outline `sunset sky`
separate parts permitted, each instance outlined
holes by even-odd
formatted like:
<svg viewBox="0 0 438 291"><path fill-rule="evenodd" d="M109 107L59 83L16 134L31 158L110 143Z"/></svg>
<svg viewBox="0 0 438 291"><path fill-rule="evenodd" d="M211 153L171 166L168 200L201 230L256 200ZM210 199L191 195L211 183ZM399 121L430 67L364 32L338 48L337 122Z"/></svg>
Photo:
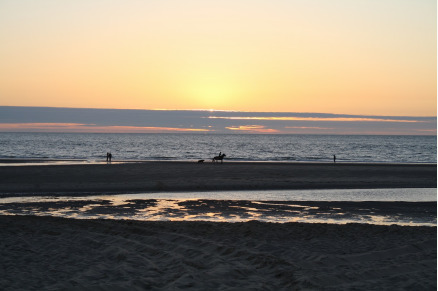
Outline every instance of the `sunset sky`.
<svg viewBox="0 0 438 291"><path fill-rule="evenodd" d="M30 106L86 108L194 110L201 109L254 112L311 112L359 115L436 117L437 100L437 9L435 0L274 0L270 1L248 0L203 1L199 0L131 1L81 0L77 1L21 0L1 0L0 8L0 106Z"/></svg>

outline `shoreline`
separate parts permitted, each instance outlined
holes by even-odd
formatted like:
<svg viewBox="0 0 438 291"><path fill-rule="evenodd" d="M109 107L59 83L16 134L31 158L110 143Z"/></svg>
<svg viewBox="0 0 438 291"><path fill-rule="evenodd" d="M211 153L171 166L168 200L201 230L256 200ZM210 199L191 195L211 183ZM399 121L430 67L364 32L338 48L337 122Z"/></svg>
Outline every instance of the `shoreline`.
<svg viewBox="0 0 438 291"><path fill-rule="evenodd" d="M36 195L51 193L121 193L162 192L241 190L293 190L316 189L362 189L407 188L437 188L437 164L405 164L329 163L241 162L224 162L223 164L169 161L133 163L119 163L115 162L111 164L38 165L6 166L0 167L0 194L22 194L29 193Z"/></svg>
<svg viewBox="0 0 438 291"><path fill-rule="evenodd" d="M285 160L277 160L279 161L268 160L264 161L260 160L249 161L251 160L225 160L224 163L239 164L308 164L325 165L329 164L334 165L334 164L353 165L437 165L437 162L402 162L368 161L338 161L335 163L332 161L307 161ZM75 159L39 158L0 158L0 166L7 166L11 164L18 164L23 166L27 164L46 165L68 165L87 164L91 165L98 164L108 164L105 159ZM164 160L112 160L111 164L120 164L143 163L197 163L198 160ZM204 163L209 164L212 160L204 160Z"/></svg>
<svg viewBox="0 0 438 291"><path fill-rule="evenodd" d="M358 224L337 225L333 224L282 223L270 223L254 221L230 223L222 222L201 222L183 221L179 222L112 220L103 219L89 220L28 216L0 216L0 246L1 268L8 270L0 279L0 289L8 290L27 289L41 289L146 290L169 290L187 288L193 290L241 289L290 290L436 290L436 271L437 227L417 226L389 226Z"/></svg>

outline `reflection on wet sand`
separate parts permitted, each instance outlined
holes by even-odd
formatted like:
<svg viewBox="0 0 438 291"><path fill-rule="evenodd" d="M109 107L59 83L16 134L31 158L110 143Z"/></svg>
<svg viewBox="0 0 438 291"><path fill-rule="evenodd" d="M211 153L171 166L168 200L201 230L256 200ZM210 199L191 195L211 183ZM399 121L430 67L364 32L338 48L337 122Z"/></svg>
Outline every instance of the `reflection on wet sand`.
<svg viewBox="0 0 438 291"><path fill-rule="evenodd" d="M198 220L236 222L255 220L271 222L293 222L360 223L383 224L418 225L436 226L436 202L362 202L340 201L262 201L240 200L188 199L130 199L117 196L102 196L98 199L93 199L81 197L53 197L33 199L29 198L1 199L0 204L0 214L9 215L46 215L73 218L91 218L176 221L194 221Z"/></svg>

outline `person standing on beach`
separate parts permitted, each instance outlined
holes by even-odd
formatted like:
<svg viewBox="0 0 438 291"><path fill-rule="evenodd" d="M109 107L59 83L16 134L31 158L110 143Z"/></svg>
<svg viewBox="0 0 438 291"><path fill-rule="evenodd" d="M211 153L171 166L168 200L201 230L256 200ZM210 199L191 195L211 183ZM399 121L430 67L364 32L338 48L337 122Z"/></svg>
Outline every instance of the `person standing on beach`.
<svg viewBox="0 0 438 291"><path fill-rule="evenodd" d="M109 152L107 152L106 157L106 162L109 162Z"/></svg>
<svg viewBox="0 0 438 291"><path fill-rule="evenodd" d="M111 151L108 155L108 159L110 163L111 162L112 156Z"/></svg>
<svg viewBox="0 0 438 291"><path fill-rule="evenodd" d="M336 162L336 155L333 155L333 160L335 164Z"/></svg>

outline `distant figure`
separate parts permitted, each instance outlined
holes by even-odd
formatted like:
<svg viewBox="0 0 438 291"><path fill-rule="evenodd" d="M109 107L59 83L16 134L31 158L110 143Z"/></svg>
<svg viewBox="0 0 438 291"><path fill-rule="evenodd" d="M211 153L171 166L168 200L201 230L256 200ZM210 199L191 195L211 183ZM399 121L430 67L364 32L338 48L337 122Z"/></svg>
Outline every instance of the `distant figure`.
<svg viewBox="0 0 438 291"><path fill-rule="evenodd" d="M221 151L219 156L217 156L213 157L212 162L216 162L220 160L221 162L222 163L223 163L223 159L226 155L221 153Z"/></svg>
<svg viewBox="0 0 438 291"><path fill-rule="evenodd" d="M108 158L108 160L111 164L112 156L111 151L110 153L109 151Z"/></svg>
<svg viewBox="0 0 438 291"><path fill-rule="evenodd" d="M107 152L106 155L106 162L109 162L109 152Z"/></svg>
<svg viewBox="0 0 438 291"><path fill-rule="evenodd" d="M336 155L333 155L333 160L335 164L336 162Z"/></svg>

